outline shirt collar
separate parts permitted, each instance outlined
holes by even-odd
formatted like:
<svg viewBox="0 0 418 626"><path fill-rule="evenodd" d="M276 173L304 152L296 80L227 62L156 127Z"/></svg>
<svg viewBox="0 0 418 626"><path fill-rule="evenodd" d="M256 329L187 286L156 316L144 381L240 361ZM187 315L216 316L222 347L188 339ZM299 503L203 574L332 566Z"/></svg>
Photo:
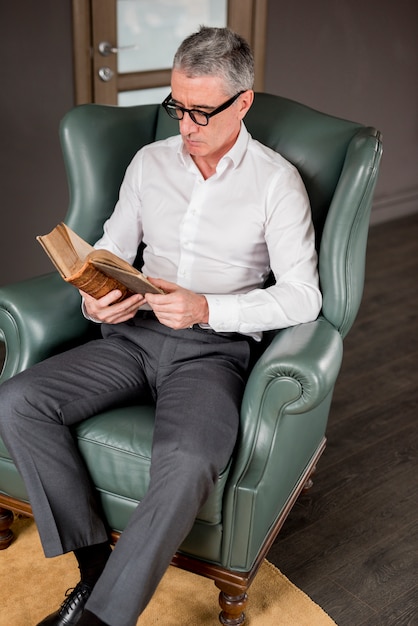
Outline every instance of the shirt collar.
<svg viewBox="0 0 418 626"><path fill-rule="evenodd" d="M246 151L250 136L243 122L241 122L241 126L239 134L235 143L232 147L221 159L218 164L216 169L218 174L222 173L228 166L231 162L233 168L237 167L241 161ZM188 169L196 167L193 160L185 148L180 136L180 141L177 152L180 160Z"/></svg>

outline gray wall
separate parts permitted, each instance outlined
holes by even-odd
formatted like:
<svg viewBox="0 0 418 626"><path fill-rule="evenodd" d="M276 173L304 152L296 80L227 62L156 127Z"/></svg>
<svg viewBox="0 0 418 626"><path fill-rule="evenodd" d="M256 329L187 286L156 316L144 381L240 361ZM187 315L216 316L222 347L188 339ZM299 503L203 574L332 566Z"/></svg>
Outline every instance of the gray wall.
<svg viewBox="0 0 418 626"><path fill-rule="evenodd" d="M0 38L3 55L0 72L1 97L0 104L0 285L52 270L52 266L34 236L48 231L64 217L68 203L67 184L59 145L58 128L60 119L73 104L71 0L19 0L11 2L1 0L0 5Z"/></svg>
<svg viewBox="0 0 418 626"><path fill-rule="evenodd" d="M418 100L418 0L330 0L291 2L269 0L269 11L265 90L297 100L327 113L377 127L383 133L384 151L372 215L372 223L418 211L418 135L417 122Z"/></svg>
<svg viewBox="0 0 418 626"><path fill-rule="evenodd" d="M392 218L418 209L418 184L417 180L418 148L417 134L418 86L417 76L418 6L416 0L332 0L289 2L270 0L268 28L266 74L266 91L296 99L326 112L378 127L384 134L385 150L372 221ZM0 285L50 271L51 266L34 237L51 229L66 213L68 194L58 138L59 120L73 104L71 0L20 0L16 2L2 2L0 8L0 34L5 57L1 67L0 130L0 186L1 192L0 265Z"/></svg>

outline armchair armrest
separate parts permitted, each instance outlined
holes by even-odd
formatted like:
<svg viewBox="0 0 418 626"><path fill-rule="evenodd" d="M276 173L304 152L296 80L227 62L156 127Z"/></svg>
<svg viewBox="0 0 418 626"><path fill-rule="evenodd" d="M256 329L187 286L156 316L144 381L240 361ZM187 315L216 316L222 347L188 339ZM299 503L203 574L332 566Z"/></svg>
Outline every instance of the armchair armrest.
<svg viewBox="0 0 418 626"><path fill-rule="evenodd" d="M78 291L72 286L65 283L57 273L51 273L0 288L0 339L6 343L6 358L0 378L0 383L37 362L53 354L61 351L86 339L88 330L91 324L83 317L80 307L80 297Z"/></svg>
<svg viewBox="0 0 418 626"><path fill-rule="evenodd" d="M304 412L318 405L327 395L335 383L342 361L342 340L340 334L328 321L321 317L316 321L291 327L278 332L271 343L256 364L249 378L242 405L242 428L254 427L254 415L266 410L267 406L272 408L276 416L284 402L287 406L286 411L292 413ZM251 423L247 423L247 415L251 417ZM283 395L285 387L288 391ZM243 437L247 439L248 433ZM280 390L277 386L279 382Z"/></svg>
<svg viewBox="0 0 418 626"><path fill-rule="evenodd" d="M233 465L228 480L230 486L224 507L224 547L223 562L233 569L247 571L251 568L263 539L280 514L324 437L333 390L342 361L342 338L336 329L323 317L314 322L289 328L279 332L256 364L248 380L242 404L240 434Z"/></svg>

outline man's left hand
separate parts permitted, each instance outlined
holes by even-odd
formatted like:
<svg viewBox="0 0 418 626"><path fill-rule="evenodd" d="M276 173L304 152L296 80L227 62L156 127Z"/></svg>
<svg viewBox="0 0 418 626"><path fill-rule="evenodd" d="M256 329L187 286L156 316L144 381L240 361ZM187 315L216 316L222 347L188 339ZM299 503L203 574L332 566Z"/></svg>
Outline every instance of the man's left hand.
<svg viewBox="0 0 418 626"><path fill-rule="evenodd" d="M165 294L146 294L145 298L147 302L152 308L156 316L161 323L176 330L187 328L200 323L208 323L209 315L208 303L204 295L198 294L181 287L179 285L160 279L149 278L150 282L163 290Z"/></svg>

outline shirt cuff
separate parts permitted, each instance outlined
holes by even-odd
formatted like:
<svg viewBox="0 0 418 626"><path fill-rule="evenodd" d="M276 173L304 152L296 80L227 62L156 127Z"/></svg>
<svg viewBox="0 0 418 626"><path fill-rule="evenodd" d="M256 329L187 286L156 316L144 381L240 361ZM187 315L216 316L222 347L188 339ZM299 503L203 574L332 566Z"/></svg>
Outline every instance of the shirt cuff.
<svg viewBox="0 0 418 626"><path fill-rule="evenodd" d="M88 320L95 323L100 324L101 322L101 321L90 316L87 312L85 306L85 302L83 297L82 299L81 306L81 310L84 317Z"/></svg>
<svg viewBox="0 0 418 626"><path fill-rule="evenodd" d="M218 332L239 332L240 318L238 300L239 296L235 295L205 295L209 309L209 326L214 330Z"/></svg>

